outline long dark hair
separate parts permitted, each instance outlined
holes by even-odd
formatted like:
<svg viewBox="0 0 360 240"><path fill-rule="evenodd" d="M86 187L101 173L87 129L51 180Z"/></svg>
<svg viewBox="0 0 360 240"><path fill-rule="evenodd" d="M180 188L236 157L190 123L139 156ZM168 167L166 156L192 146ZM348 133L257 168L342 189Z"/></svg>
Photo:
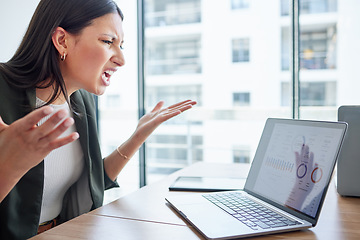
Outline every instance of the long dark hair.
<svg viewBox="0 0 360 240"><path fill-rule="evenodd" d="M0 70L5 76L5 78L12 86L23 89L34 88L46 88L54 85L54 93L46 103L49 104L62 94L67 98L67 92L63 78L60 70L59 63L60 59L59 54L52 41L52 34L57 27L61 27L70 33L74 35L81 33L82 29L90 25L94 19L105 15L109 13L118 13L123 20L123 14L117 5L113 0L42 0L38 5L26 32L20 45L13 57L7 63L0 63ZM51 82L44 82L49 79Z"/></svg>

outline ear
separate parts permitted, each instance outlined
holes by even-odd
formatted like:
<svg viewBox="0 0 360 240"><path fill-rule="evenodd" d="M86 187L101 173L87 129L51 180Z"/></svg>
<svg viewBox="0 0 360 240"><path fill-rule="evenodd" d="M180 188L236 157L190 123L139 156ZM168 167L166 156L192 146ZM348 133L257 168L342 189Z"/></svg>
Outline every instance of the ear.
<svg viewBox="0 0 360 240"><path fill-rule="evenodd" d="M52 41L60 56L64 55L64 53L67 54L68 47L67 44L68 33L61 27L57 27L53 33L52 36Z"/></svg>

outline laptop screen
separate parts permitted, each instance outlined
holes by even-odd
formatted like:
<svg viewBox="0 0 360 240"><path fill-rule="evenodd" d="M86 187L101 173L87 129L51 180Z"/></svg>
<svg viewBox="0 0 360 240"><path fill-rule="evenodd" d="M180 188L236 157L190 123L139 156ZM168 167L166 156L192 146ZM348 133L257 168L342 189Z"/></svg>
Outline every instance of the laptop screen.
<svg viewBox="0 0 360 240"><path fill-rule="evenodd" d="M322 122L318 122L295 120L283 120L269 119L266 125L248 178L249 180L244 188L249 188L252 192L266 198L283 206L289 207L310 217L315 218L322 200L324 191L328 186L338 153L340 147L343 139L346 126L345 124Z"/></svg>

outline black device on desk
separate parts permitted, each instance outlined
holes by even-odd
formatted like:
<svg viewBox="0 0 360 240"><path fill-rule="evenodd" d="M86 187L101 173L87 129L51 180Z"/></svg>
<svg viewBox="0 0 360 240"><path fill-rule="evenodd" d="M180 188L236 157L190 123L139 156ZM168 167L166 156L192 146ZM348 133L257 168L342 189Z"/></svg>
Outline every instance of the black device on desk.
<svg viewBox="0 0 360 240"><path fill-rule="evenodd" d="M337 190L340 195L345 196L360 196L360 105L350 105L346 106L340 106L338 110L338 120L343 121L348 123L348 130L344 140L344 143L340 152L337 165Z"/></svg>
<svg viewBox="0 0 360 240"><path fill-rule="evenodd" d="M191 176L179 176L173 183L169 188L169 190L174 191L200 191L205 192L222 191L237 190L241 190L245 184L246 178L235 178L213 177Z"/></svg>

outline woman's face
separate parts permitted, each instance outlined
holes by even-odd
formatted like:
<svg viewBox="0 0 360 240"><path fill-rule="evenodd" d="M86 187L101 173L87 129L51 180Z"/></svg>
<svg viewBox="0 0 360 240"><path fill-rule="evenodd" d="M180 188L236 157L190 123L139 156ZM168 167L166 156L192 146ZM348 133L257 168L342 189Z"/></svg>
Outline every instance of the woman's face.
<svg viewBox="0 0 360 240"><path fill-rule="evenodd" d="M124 35L122 25L122 20L119 14L111 13L93 20L91 25L83 29L79 35L71 35L66 39L67 53L65 61L61 62L60 66L65 83L69 94L79 89L84 89L97 95L102 95L105 91L106 87L110 85L110 80L111 76L117 69L125 64L124 56L122 52L122 47Z"/></svg>

